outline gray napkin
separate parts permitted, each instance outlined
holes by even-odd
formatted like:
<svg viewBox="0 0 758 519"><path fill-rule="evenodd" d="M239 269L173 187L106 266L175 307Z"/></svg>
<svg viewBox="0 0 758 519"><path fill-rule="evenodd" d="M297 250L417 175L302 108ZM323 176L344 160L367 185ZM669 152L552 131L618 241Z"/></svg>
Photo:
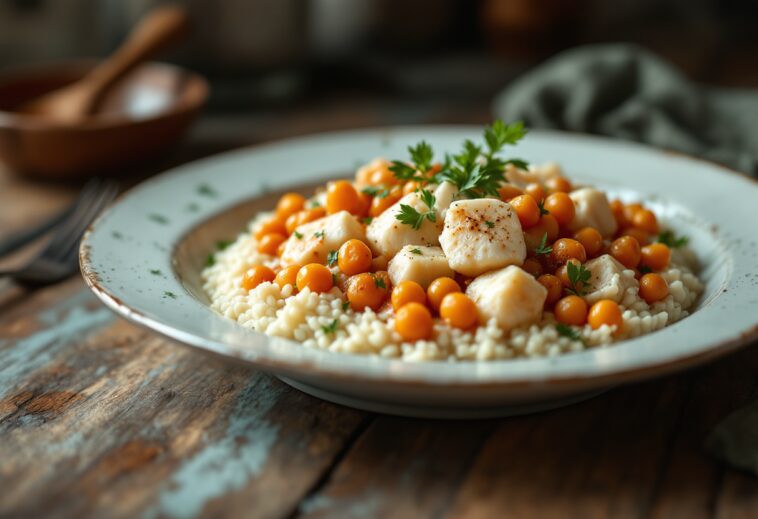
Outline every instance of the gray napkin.
<svg viewBox="0 0 758 519"><path fill-rule="evenodd" d="M629 44L613 44L581 47L563 52L516 80L496 98L494 108L496 115L505 120L524 120L529 127L559 129L607 135L645 143L713 160L754 176L758 176L758 91L710 88L690 82L671 66L644 49Z"/></svg>
<svg viewBox="0 0 758 519"><path fill-rule="evenodd" d="M515 81L496 98L494 105L495 114L505 120L523 120L529 127L558 129L606 135L645 143L713 160L758 177L758 91L710 88L690 82L671 66L640 47L624 44L580 47L561 53ZM706 447L711 454L734 467L758 473L758 400L730 415L715 427L706 440Z"/></svg>

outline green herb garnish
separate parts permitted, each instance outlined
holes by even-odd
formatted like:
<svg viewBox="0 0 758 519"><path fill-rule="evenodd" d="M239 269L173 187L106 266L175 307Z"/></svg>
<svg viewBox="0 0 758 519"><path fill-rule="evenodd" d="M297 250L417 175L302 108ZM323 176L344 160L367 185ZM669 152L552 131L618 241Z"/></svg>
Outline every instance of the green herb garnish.
<svg viewBox="0 0 758 519"><path fill-rule="evenodd" d="M430 170L433 157L433 149L428 143L422 141L415 146L409 146L408 150L411 157L412 165L399 161L393 161L389 169L400 180L408 181L415 180L425 182L429 180L425 174Z"/></svg>
<svg viewBox="0 0 758 519"><path fill-rule="evenodd" d="M373 197L381 199L386 198L390 193L390 189L386 188L373 186L365 187L361 191L366 194Z"/></svg>
<svg viewBox="0 0 758 519"><path fill-rule="evenodd" d="M556 329L557 333L561 336L566 337L574 341L578 341L584 343L584 341L579 332L579 331L570 326L560 323L556 325Z"/></svg>
<svg viewBox="0 0 758 519"><path fill-rule="evenodd" d="M363 223L367 225L371 223L373 221L373 217L364 217L362 221L363 221Z"/></svg>
<svg viewBox="0 0 758 519"><path fill-rule="evenodd" d="M159 224L160 224L164 225L169 223L169 219L163 215L155 213L152 213L148 215L148 219Z"/></svg>
<svg viewBox="0 0 758 519"><path fill-rule="evenodd" d="M315 233L314 232L314 237L319 238L324 238L325 234L325 232L326 231L322 230Z"/></svg>
<svg viewBox="0 0 758 519"><path fill-rule="evenodd" d="M571 261L566 264L567 268L567 273L571 287L567 291L579 296L583 295L585 286L591 278L591 272L582 265L578 265Z"/></svg>
<svg viewBox="0 0 758 519"><path fill-rule="evenodd" d="M216 242L216 249L220 251L224 251L227 247L233 243L233 240L220 240Z"/></svg>
<svg viewBox="0 0 758 519"><path fill-rule="evenodd" d="M418 211L414 208L406 204L400 204L401 211L396 215L396 219L402 223L411 226L414 230L418 230L426 219L432 222L436 222L436 215L433 208L436 201L434 194L422 188L419 192L420 199L422 200L429 210L422 213Z"/></svg>
<svg viewBox="0 0 758 519"><path fill-rule="evenodd" d="M328 325L322 325L321 330L326 334L332 334L336 332L338 325L338 321L339 320L335 319Z"/></svg>
<svg viewBox="0 0 758 519"><path fill-rule="evenodd" d="M412 248L414 249L410 249L409 252L416 255L423 255L422 251L418 248Z"/></svg>
<svg viewBox="0 0 758 519"><path fill-rule="evenodd" d="M543 199L538 202L538 207L540 212L540 216L546 215L551 213L549 211L545 209L544 205L545 201L544 199Z"/></svg>
<svg viewBox="0 0 758 519"><path fill-rule="evenodd" d="M162 271L159 269L150 269L150 273L153 275L160 276L162 275Z"/></svg>
<svg viewBox="0 0 758 519"><path fill-rule="evenodd" d="M348 310L350 306L350 302L348 301L344 301L342 304L342 309L343 311L347 311Z"/></svg>
<svg viewBox="0 0 758 519"><path fill-rule="evenodd" d="M303 238L303 234L297 231L292 232L297 239L301 239Z"/></svg>
<svg viewBox="0 0 758 519"><path fill-rule="evenodd" d="M539 245L534 251L536 255L546 255L552 252L552 246L547 245L547 241L548 237L547 233L545 232L542 237Z"/></svg>
<svg viewBox="0 0 758 519"><path fill-rule="evenodd" d="M686 236L677 237L674 232L670 231L663 231L658 236L657 241L666 245L671 248L679 248L685 246L689 243L689 238Z"/></svg>
<svg viewBox="0 0 758 519"><path fill-rule="evenodd" d="M333 250L328 252L327 259L327 265L330 267L334 266L337 263L338 259L338 252L337 250Z"/></svg>
<svg viewBox="0 0 758 519"><path fill-rule="evenodd" d="M214 265L215 263L215 256L213 253L209 253L206 259L205 264L206 267L210 267Z"/></svg>
<svg viewBox="0 0 758 519"><path fill-rule="evenodd" d="M486 226L489 228L493 228L495 226L494 222L489 221L485 221Z"/></svg>
<svg viewBox="0 0 758 519"><path fill-rule="evenodd" d="M217 191L207 184L201 184L197 186L197 193L204 196L213 197L217 196Z"/></svg>
<svg viewBox="0 0 758 519"><path fill-rule="evenodd" d="M645 265L641 265L638 269L641 274L645 274L653 272L653 270L649 267Z"/></svg>
<svg viewBox="0 0 758 519"><path fill-rule="evenodd" d="M165 291L163 294L163 296L168 298L175 299L177 298L177 295L174 293L170 291Z"/></svg>
<svg viewBox="0 0 758 519"><path fill-rule="evenodd" d="M372 277L375 284L376 288L387 289L386 284L383 278L379 276L372 274Z"/></svg>

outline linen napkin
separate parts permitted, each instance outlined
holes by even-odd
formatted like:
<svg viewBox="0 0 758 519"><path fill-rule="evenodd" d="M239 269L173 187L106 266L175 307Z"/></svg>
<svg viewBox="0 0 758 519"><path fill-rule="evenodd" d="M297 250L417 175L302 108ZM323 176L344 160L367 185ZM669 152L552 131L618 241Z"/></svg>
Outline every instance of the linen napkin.
<svg viewBox="0 0 758 519"><path fill-rule="evenodd" d="M709 159L758 177L758 91L712 88L690 82L671 66L643 48L627 44L614 44L579 47L559 54L515 81L495 98L494 113L503 120L523 120L529 127L557 129L600 134L641 142ZM758 400L731 414L715 427L705 442L706 449L714 456L732 466L758 474Z"/></svg>
<svg viewBox="0 0 758 519"><path fill-rule="evenodd" d="M497 96L494 103L495 114L505 120L523 120L529 127L558 129L607 135L649 144L709 159L758 177L758 91L714 88L692 83L671 66L643 48L628 43L578 47L559 54L516 80Z"/></svg>

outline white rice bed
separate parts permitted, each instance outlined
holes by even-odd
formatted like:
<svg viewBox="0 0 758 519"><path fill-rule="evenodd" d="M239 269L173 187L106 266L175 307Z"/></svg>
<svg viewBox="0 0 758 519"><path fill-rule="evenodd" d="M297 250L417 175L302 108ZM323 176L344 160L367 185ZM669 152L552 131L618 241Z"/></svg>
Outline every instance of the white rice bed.
<svg viewBox="0 0 758 519"><path fill-rule="evenodd" d="M464 331L449 327L440 319L435 320L433 340L408 343L395 331L393 311L382 312L343 310L342 294L336 286L330 292L318 294L306 289L297 294L290 284L281 289L276 283L264 283L248 292L240 286L245 273L250 267L258 265L277 266L279 259L257 252L257 242L250 231L240 235L235 242L215 255L215 263L203 271L204 287L214 310L246 327L256 331L301 342L306 347L345 353L370 354L413 361L442 360L490 360L520 357L546 357L602 346L655 331L686 317L703 289L703 285L685 263L694 259L691 251L674 250L670 267L661 273L669 285L669 295L663 300L650 305L640 298L635 287L628 289L621 303L624 325L620 333L614 335L614 328L604 326L594 331L588 324L580 330L581 340L573 340L559 335L555 327L555 318L551 312L544 312L542 321L527 328L516 329L507 334L498 327L494 319L472 331ZM329 327L335 320L339 321L335 333L325 333L323 327ZM626 270L623 275L634 277L633 271Z"/></svg>

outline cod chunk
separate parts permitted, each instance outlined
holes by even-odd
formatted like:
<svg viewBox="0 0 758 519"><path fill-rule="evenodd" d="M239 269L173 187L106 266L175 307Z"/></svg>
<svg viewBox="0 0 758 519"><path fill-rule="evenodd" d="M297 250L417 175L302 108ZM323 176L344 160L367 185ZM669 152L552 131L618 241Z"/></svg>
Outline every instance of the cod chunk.
<svg viewBox="0 0 758 519"><path fill-rule="evenodd" d="M326 263L328 253L333 250L338 250L343 243L351 239L366 240L363 228L356 218L346 211L339 212L299 226L285 242L280 262L285 266L297 265L301 266L310 263Z"/></svg>
<svg viewBox="0 0 758 519"><path fill-rule="evenodd" d="M590 271L591 276L585 289L584 299L591 304L603 299L609 299L618 303L621 302L627 289L633 287L639 287L638 282L630 272L624 273L626 269L623 265L610 255L605 254L594 259L587 261L584 265L586 269Z"/></svg>
<svg viewBox="0 0 758 519"><path fill-rule="evenodd" d="M574 219L570 226L571 230L577 230L587 226L596 228L604 238L610 238L617 232L617 224L607 198L603 192L593 188L582 188L569 193L569 197L574 201L576 211Z"/></svg>
<svg viewBox="0 0 758 519"><path fill-rule="evenodd" d="M434 193L436 201L435 206L435 210L438 218L443 221L446 215L448 209L455 199L455 198L458 193L458 188L450 182L443 182L435 189Z"/></svg>
<svg viewBox="0 0 758 519"><path fill-rule="evenodd" d="M394 287L403 281L414 281L418 283L425 289L436 278L445 276L451 278L454 274L441 248L415 245L405 245L389 263L388 270L389 276Z"/></svg>
<svg viewBox="0 0 758 519"><path fill-rule="evenodd" d="M441 246L451 268L457 272L474 277L486 272L510 265L521 265L526 257L526 248L520 223L514 210L508 203L494 199L473 199L453 202L447 212L444 221L444 226L440 239Z"/></svg>
<svg viewBox="0 0 758 519"><path fill-rule="evenodd" d="M512 265L502 269L480 276L473 280L466 290L466 294L475 303L481 323L485 323L493 317L497 320L499 327L508 332L514 328L528 325L540 321L548 290L532 276L519 267Z"/></svg>
<svg viewBox="0 0 758 519"><path fill-rule="evenodd" d="M369 224L366 230L367 239L369 244L376 254L391 258L396 254L406 245L421 245L434 246L439 244L439 236L442 225L441 219L437 217L435 223L425 218L420 227L416 229L399 221L396 217L401 211L401 205L408 205L420 213L426 213L433 209L426 206L417 193L411 193L402 197L398 202L391 206Z"/></svg>

